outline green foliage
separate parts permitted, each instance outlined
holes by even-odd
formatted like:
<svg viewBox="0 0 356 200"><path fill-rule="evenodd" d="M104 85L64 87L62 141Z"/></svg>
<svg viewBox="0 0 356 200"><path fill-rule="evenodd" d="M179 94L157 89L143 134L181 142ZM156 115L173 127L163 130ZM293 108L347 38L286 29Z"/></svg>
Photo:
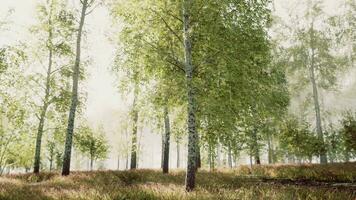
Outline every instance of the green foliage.
<svg viewBox="0 0 356 200"><path fill-rule="evenodd" d="M341 134L344 141L344 144L347 152L348 151L355 156L356 150L356 115L350 112L347 112L341 121L342 128L341 130Z"/></svg>
<svg viewBox="0 0 356 200"><path fill-rule="evenodd" d="M256 1L252 3L245 1L195 1L192 8L192 30L194 78L194 92L197 102L197 123L203 144L212 147L220 141L227 147L232 147L235 154L240 151L241 129L269 118L279 116L285 111L289 101L285 75L284 66L272 63L273 59L267 34L267 27L270 22L270 12L267 7L268 1ZM112 5L112 12L114 19L124 23L119 36L120 40L116 67L123 68L128 73L124 74L132 80L134 71L140 75L135 76L155 86L150 92L150 98L158 113L166 103L170 107L188 106L185 100L186 96L185 70L183 63L184 59L181 12L181 2L173 1L158 1L153 4L149 1L114 1ZM182 130L187 126L182 124Z"/></svg>
<svg viewBox="0 0 356 200"><path fill-rule="evenodd" d="M78 130L77 134L75 136L75 144L76 148L78 148L80 152L89 157L90 160L93 161L100 159L105 159L107 156L109 149L108 143L106 139L102 128L97 129L99 130L94 130L92 129L88 126L81 126Z"/></svg>
<svg viewBox="0 0 356 200"><path fill-rule="evenodd" d="M4 95L1 99L0 127L0 174L2 174L5 167L21 167L28 168L32 158L32 154L28 153L33 149L30 142L32 138L29 134L31 130L31 126L28 122L28 113L25 108L21 105L21 101L17 101L14 99L4 98L3 99ZM19 149L23 150L24 152L19 151Z"/></svg>
<svg viewBox="0 0 356 200"><path fill-rule="evenodd" d="M294 117L289 118L291 119L286 119L281 126L281 131L279 137L280 148L282 149L283 153L287 156L295 156L300 162L302 158L303 159L311 159L313 156L318 155L319 151L324 148L318 139L310 130L309 124L305 122L301 122Z"/></svg>

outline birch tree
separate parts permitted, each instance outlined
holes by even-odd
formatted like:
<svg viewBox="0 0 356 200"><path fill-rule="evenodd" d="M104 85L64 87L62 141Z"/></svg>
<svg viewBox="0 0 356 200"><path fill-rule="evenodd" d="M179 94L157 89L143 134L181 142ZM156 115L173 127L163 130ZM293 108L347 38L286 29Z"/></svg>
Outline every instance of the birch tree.
<svg viewBox="0 0 356 200"><path fill-rule="evenodd" d="M62 175L65 176L69 175L70 171L71 155L73 139L75 121L75 117L78 104L78 89L80 72L81 58L81 46L83 30L86 16L91 12L90 8L94 9L97 6L94 6L95 0L81 0L80 2L81 6L81 10L80 19L77 32L76 44L75 61L73 68L72 76L73 80L71 98L71 102L68 120L68 124L67 128L65 145L63 162Z"/></svg>
<svg viewBox="0 0 356 200"><path fill-rule="evenodd" d="M73 33L73 15L66 9L66 5L59 1L55 0L51 0L44 4L38 6L38 12L40 24L31 28L32 33L40 37L44 36L48 39L39 41L38 49L43 49L43 54L47 54L47 69L45 75L37 77L36 75L32 77L32 81L39 85L44 89L43 96L38 115L39 122L37 130L36 149L34 159L34 173L39 173L40 165L41 147L47 113L51 105L62 98L64 91L60 91L63 87L63 78L65 81L67 77L63 77L64 68L68 66L68 62L70 62L72 53L71 50L71 40ZM43 56L41 50L34 53L35 60L37 58L42 59ZM40 59L37 63L43 63ZM42 78L46 79L44 81L40 80Z"/></svg>
<svg viewBox="0 0 356 200"><path fill-rule="evenodd" d="M315 127L318 138L322 145L324 143L324 138L322 120L323 120L321 107L320 106L320 89L328 89L336 85L337 75L336 73L343 67L343 60L333 53L332 48L336 46L333 43L333 37L328 30L328 24L324 23L327 19L322 9L322 1L317 1L307 0L307 8L302 23L295 24L291 29L293 36L292 45L289 49L290 55L289 65L291 66L289 71L300 79L299 84L303 85L302 88L309 84L311 88L315 118ZM324 144L320 150L320 163L324 164L327 163L327 158L325 146Z"/></svg>

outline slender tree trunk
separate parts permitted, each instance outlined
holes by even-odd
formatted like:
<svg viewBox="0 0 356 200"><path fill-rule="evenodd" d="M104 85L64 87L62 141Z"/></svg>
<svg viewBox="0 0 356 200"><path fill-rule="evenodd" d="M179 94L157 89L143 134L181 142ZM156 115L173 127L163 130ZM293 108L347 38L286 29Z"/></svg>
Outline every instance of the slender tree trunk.
<svg viewBox="0 0 356 200"><path fill-rule="evenodd" d="M200 148L200 144L199 137L197 137L196 142L196 155L197 153L196 157L197 161L196 159L196 169L197 171L200 167L201 169L201 157Z"/></svg>
<svg viewBox="0 0 356 200"><path fill-rule="evenodd" d="M192 52L191 29L190 13L193 1L191 0L183 0L182 4L183 8L183 30L184 46L185 64L186 80L188 107L188 158L187 162L186 185L186 191L191 191L195 188L196 168L196 160L197 155L196 142L198 136L196 128L195 109L196 103L195 101L193 81L193 71Z"/></svg>
<svg viewBox="0 0 356 200"><path fill-rule="evenodd" d="M253 163L252 152L252 151L251 152L249 156L250 166L252 170Z"/></svg>
<svg viewBox="0 0 356 200"><path fill-rule="evenodd" d="M235 168L238 167L238 154L236 154L238 153L234 154L233 159L234 157L234 166Z"/></svg>
<svg viewBox="0 0 356 200"><path fill-rule="evenodd" d="M169 169L169 159L170 141L170 122L169 117L168 108L166 105L164 109L164 113L165 131L165 137L164 154L163 169L163 173L168 173Z"/></svg>
<svg viewBox="0 0 356 200"><path fill-rule="evenodd" d="M80 68L81 46L81 41L83 28L85 20L86 12L88 5L88 0L83 0L82 3L82 8L81 15L78 32L76 46L76 57L74 66L73 71L73 80L72 93L70 110L69 114L67 130L65 146L63 162L62 173L63 176L66 176L70 174L71 154L72 148L72 144L74 129L75 118L78 101L78 88Z"/></svg>
<svg viewBox="0 0 356 200"><path fill-rule="evenodd" d="M40 169L40 163L41 147L43 131L45 119L46 114L47 110L48 107L46 101L44 105L42 108L41 114L40 116L40 120L37 133L36 144L35 150L34 165L34 173L37 174L39 173Z"/></svg>
<svg viewBox="0 0 356 200"><path fill-rule="evenodd" d="M221 145L218 141L217 148L217 167L220 167L221 165Z"/></svg>
<svg viewBox="0 0 356 200"><path fill-rule="evenodd" d="M177 146L177 150L176 148L177 151L176 153L177 155L177 160L176 165L177 163L177 169L181 168L180 167L180 143L178 138L176 142Z"/></svg>
<svg viewBox="0 0 356 200"><path fill-rule="evenodd" d="M90 161L90 171L94 170L93 169L93 167L94 161L93 156L91 156Z"/></svg>
<svg viewBox="0 0 356 200"><path fill-rule="evenodd" d="M271 164L273 163L273 150L271 137L269 132L267 136L268 138L267 137L268 152L268 163Z"/></svg>
<svg viewBox="0 0 356 200"><path fill-rule="evenodd" d="M118 170L120 170L120 155L118 155L117 169Z"/></svg>
<svg viewBox="0 0 356 200"><path fill-rule="evenodd" d="M134 98L132 114L133 120L133 126L132 137L131 154L131 158L130 169L136 169L137 167L137 132L138 114L137 105L138 91L138 87L137 83L136 83L134 91Z"/></svg>
<svg viewBox="0 0 356 200"><path fill-rule="evenodd" d="M54 157L53 153L51 153L50 158L50 169L49 167L50 173L52 171L53 167L53 163Z"/></svg>
<svg viewBox="0 0 356 200"><path fill-rule="evenodd" d="M228 150L228 162L229 168L232 168L233 166L232 159L232 155L231 146L229 143Z"/></svg>
<svg viewBox="0 0 356 200"><path fill-rule="evenodd" d="M311 26L310 37L311 56L310 67L310 80L312 85L313 91L313 96L315 112L316 120L316 126L318 138L321 143L322 143L322 147L325 148L324 139L322 128L321 116L319 99L318 92L315 75L315 57L314 38L314 33L313 22ZM327 158L325 150L320 151L320 163L322 164L326 164L327 162Z"/></svg>
<svg viewBox="0 0 356 200"><path fill-rule="evenodd" d="M254 156L255 162L257 165L261 164L260 157L259 147L258 142L258 140L257 131L255 127L252 133L253 141L253 148L252 146Z"/></svg>
<svg viewBox="0 0 356 200"><path fill-rule="evenodd" d="M125 169L128 170L129 161L128 154L127 152L126 158L126 162Z"/></svg>
<svg viewBox="0 0 356 200"><path fill-rule="evenodd" d="M165 143L165 136L163 131L162 130L161 139L161 169L165 168L164 167L164 157Z"/></svg>
<svg viewBox="0 0 356 200"><path fill-rule="evenodd" d="M46 117L47 110L49 105L49 101L50 93L51 85L50 87L52 68L52 61L53 53L52 40L53 36L52 29L52 19L53 2L51 2L49 15L48 24L49 28L48 33L48 41L47 47L49 51L48 60L48 65L46 79L45 92L45 96L43 102L43 104L39 118L39 123L37 131L36 146L35 146L34 167L34 174L38 174L40 170L41 150L42 137L43 133L44 125Z"/></svg>
<svg viewBox="0 0 356 200"><path fill-rule="evenodd" d="M214 145L210 143L208 145L208 149L209 165L210 171L213 171L215 168L215 145Z"/></svg>

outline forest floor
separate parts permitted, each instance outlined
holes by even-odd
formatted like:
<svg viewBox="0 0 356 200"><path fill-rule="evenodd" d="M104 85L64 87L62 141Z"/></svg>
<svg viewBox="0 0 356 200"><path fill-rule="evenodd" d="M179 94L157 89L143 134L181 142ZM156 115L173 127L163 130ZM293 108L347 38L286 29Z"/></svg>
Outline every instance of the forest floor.
<svg viewBox="0 0 356 200"><path fill-rule="evenodd" d="M164 175L160 171L150 170L116 171L73 172L69 177L62 177L57 173L42 173L37 176L30 174L11 175L0 177L0 199L13 200L73 199L118 200L129 200L172 199L219 199L223 200L234 199L279 199L284 200L293 199L306 199L315 200L319 199L346 200L356 200L356 163L348 164L310 165L295 166L275 165L266 165L252 168L245 166L230 170L224 169L213 172L202 170L197 174L197 189L189 194L184 191L184 181L185 175L184 171L172 171L169 175Z"/></svg>

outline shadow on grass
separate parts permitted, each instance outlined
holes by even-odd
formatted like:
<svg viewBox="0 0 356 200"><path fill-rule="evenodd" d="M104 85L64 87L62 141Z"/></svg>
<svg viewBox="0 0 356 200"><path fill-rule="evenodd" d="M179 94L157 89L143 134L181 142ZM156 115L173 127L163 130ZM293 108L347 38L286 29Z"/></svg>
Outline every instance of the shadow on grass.
<svg viewBox="0 0 356 200"><path fill-rule="evenodd" d="M26 185L19 183L12 182L8 181L2 181L0 178L0 200L49 200L53 199L45 194L42 190Z"/></svg>

